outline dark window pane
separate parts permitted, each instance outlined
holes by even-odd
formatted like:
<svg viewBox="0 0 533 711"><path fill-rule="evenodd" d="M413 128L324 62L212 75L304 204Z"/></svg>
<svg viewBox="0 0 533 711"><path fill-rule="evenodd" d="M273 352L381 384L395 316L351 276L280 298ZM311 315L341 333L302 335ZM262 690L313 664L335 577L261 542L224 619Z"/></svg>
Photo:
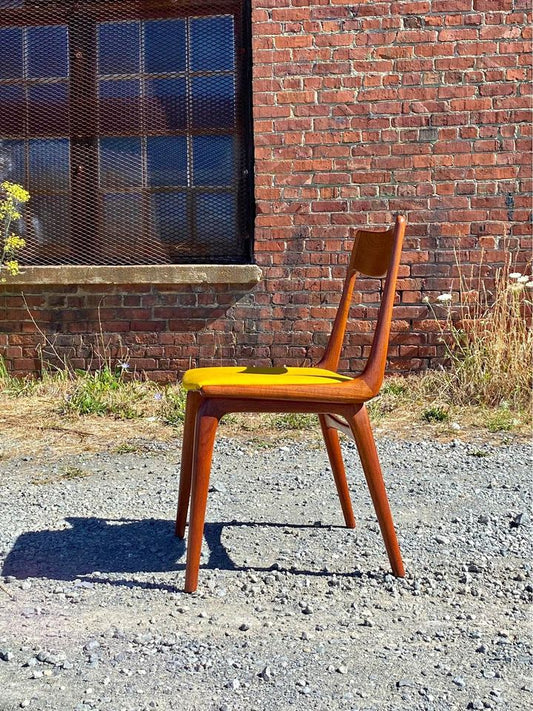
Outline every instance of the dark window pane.
<svg viewBox="0 0 533 711"><path fill-rule="evenodd" d="M186 128L187 122L186 85L185 79L156 79L146 81L145 86L146 97L145 102L145 122L147 133L153 133L171 130L182 130Z"/></svg>
<svg viewBox="0 0 533 711"><path fill-rule="evenodd" d="M69 139L59 139L57 140L29 140L29 155L30 191L47 192L56 192L68 190L70 184Z"/></svg>
<svg viewBox="0 0 533 711"><path fill-rule="evenodd" d="M181 135L177 137L153 137L147 139L147 162L148 182L149 186L170 186L187 184L187 139Z"/></svg>
<svg viewBox="0 0 533 711"><path fill-rule="evenodd" d="M25 145L24 141L8 140L0 141L0 181L8 180L12 182L25 184L26 180L25 165L26 165L25 154Z"/></svg>
<svg viewBox="0 0 533 711"><path fill-rule="evenodd" d="M142 186L142 147L140 138L102 138L99 143L99 166L100 186L107 189L115 189L123 187Z"/></svg>
<svg viewBox="0 0 533 711"><path fill-rule="evenodd" d="M68 134L69 130L68 88L66 84L42 84L28 88L29 117L29 130L31 134L44 135L63 135Z"/></svg>
<svg viewBox="0 0 533 711"><path fill-rule="evenodd" d="M143 225L142 214L142 196L139 194L108 194L103 197L103 220L106 235L113 235L115 239L126 240L126 244L129 244L132 248L132 240L139 238L142 234Z"/></svg>
<svg viewBox="0 0 533 711"><path fill-rule="evenodd" d="M190 241L190 237L187 217L186 196L181 193L163 193L152 195L152 218L153 228L158 237L163 241L170 242Z"/></svg>
<svg viewBox="0 0 533 711"><path fill-rule="evenodd" d="M212 247L212 253L219 253L227 249L235 248L236 221L235 208L235 199L233 195L225 194L198 194L196 200L196 230L197 238L200 243L210 243Z"/></svg>
<svg viewBox="0 0 533 711"><path fill-rule="evenodd" d="M193 139L193 185L231 185L233 181L234 168L233 141L232 136L198 136Z"/></svg>
<svg viewBox="0 0 533 711"><path fill-rule="evenodd" d="M22 87L18 86L0 86L0 133L6 136L13 135L20 135L24 133L24 95Z"/></svg>
<svg viewBox="0 0 533 711"><path fill-rule="evenodd" d="M191 71L219 70L233 70L235 64L233 18L229 16L216 16L212 17L192 19L190 24L191 30Z"/></svg>
<svg viewBox="0 0 533 711"><path fill-rule="evenodd" d="M18 28L2 28L0 31L0 79L22 78L23 74L22 30Z"/></svg>
<svg viewBox="0 0 533 711"><path fill-rule="evenodd" d="M178 20L164 20L148 21L144 23L145 35L145 42L144 46L145 56L145 71L152 73L179 72L186 70L186 44L185 21L178 18Z"/></svg>
<svg viewBox="0 0 533 711"><path fill-rule="evenodd" d="M32 196L27 211L27 227L30 237L28 241L29 257L35 256L32 253L34 249L38 251L39 244L52 242L58 245L58 251L62 251L68 243L70 232L70 198L66 196L37 196ZM22 254L26 260L26 248Z"/></svg>
<svg viewBox="0 0 533 711"><path fill-rule="evenodd" d="M194 128L232 128L235 122L234 118L235 110L234 81L232 76L214 76L212 77L197 77L192 79L192 120Z"/></svg>
<svg viewBox="0 0 533 711"><path fill-rule="evenodd" d="M140 103L140 80L108 80L99 82L99 111L100 133L113 135L130 133L140 134L141 126Z"/></svg>
<svg viewBox="0 0 533 711"><path fill-rule="evenodd" d="M98 28L98 74L114 74L135 73L140 70L140 22L112 22L100 24Z"/></svg>
<svg viewBox="0 0 533 711"><path fill-rule="evenodd" d="M69 72L68 57L68 35L66 26L60 25L56 26L30 27L27 32L28 54L28 76L33 78L40 77L67 77Z"/></svg>

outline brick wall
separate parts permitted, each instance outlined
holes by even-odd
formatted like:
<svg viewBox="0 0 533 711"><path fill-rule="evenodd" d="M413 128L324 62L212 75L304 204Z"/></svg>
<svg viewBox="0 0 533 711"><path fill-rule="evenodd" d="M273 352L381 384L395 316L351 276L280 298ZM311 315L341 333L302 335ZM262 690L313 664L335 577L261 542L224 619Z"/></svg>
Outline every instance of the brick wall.
<svg viewBox="0 0 533 711"><path fill-rule="evenodd" d="M253 0L253 24L256 229L255 256L265 278L254 288L214 285L210 287L113 288L24 289L31 312L40 329L80 367L88 366L92 344L102 325L105 340L137 367L160 379L172 379L190 365L231 364L251 359L260 364L306 365L321 353L336 305L353 227L387 225L397 211L406 214L409 224L390 352L390 368L403 371L430 366L439 360L435 325L421 299L449 289L457 272L455 251L464 265L484 263L483 274L487 279L512 251L520 264L528 260L531 252L531 73L531 29L528 0L429 0L413 2L322 0ZM23 305L19 289L4 287L0 300L0 347L15 373L38 369L35 346L43 340ZM361 300L354 305L343 367L357 370L368 350L379 282L365 279Z"/></svg>

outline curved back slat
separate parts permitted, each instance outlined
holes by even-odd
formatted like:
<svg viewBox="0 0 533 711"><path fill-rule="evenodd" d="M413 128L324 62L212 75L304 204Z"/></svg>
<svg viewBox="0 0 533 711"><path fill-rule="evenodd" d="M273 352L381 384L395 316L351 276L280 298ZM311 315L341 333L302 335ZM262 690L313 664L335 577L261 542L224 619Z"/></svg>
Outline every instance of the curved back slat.
<svg viewBox="0 0 533 711"><path fill-rule="evenodd" d="M381 304L370 355L362 375L373 392L377 393L382 382L385 368L397 277L406 225L404 216L398 216L393 226L387 230L375 231L357 230L342 295L329 341L323 357L318 365L329 370L337 370L342 348L356 278L358 273L373 277L381 277L386 275Z"/></svg>
<svg viewBox="0 0 533 711"><path fill-rule="evenodd" d="M386 231L375 231L357 230L350 260L349 271L353 270L366 276L375 277L381 277L385 276L389 269L391 256L394 243L395 227L392 227Z"/></svg>
<svg viewBox="0 0 533 711"><path fill-rule="evenodd" d="M363 373L364 378L372 391L377 394L381 386L385 371L389 342L393 309L396 292L396 286L406 225L406 219L402 216L397 216L393 233L392 248L390 253L388 270L384 288L370 355Z"/></svg>

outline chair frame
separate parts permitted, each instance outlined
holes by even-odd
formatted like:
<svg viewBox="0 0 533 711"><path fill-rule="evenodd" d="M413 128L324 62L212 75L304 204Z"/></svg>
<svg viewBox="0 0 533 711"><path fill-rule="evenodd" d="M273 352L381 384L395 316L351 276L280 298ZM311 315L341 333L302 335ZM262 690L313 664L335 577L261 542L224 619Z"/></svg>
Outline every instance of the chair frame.
<svg viewBox="0 0 533 711"><path fill-rule="evenodd" d="M362 373L350 380L330 385L278 385L272 386L250 385L243 386L215 385L189 391L187 395L176 526L176 536L184 538L188 509L191 502L187 552L185 592L194 592L197 588L202 541L214 442L219 421L225 414L238 412L299 413L313 413L318 415L346 526L354 529L355 522L338 435L338 431L352 437L355 441L394 576L404 577L404 568L365 402L378 394L384 376L396 286L406 222L404 216L398 216L393 227L385 231L357 230L342 294L329 341L323 356L316 367L336 371L339 363L353 293L358 273L378 277L387 275L370 355Z"/></svg>

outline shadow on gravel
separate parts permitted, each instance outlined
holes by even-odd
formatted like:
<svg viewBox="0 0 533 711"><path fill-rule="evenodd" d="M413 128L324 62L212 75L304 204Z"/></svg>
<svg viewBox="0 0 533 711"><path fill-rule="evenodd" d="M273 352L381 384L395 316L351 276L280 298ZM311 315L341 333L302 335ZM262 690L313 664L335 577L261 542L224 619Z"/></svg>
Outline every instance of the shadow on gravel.
<svg viewBox="0 0 533 711"><path fill-rule="evenodd" d="M148 519L143 520L90 518L65 518L71 527L63 530L30 532L20 535L3 564L2 574L20 579L31 578L45 578L59 580L74 580L84 575L88 581L151 589L178 590L174 586L162 583L100 577L103 573L129 573L133 574L181 571L185 569L185 541L178 539L174 536L174 523L168 520ZM338 526L324 526L261 522L231 522L205 523L204 536L209 552L209 559L201 568L243 571L261 571L284 570L276 564L266 567L236 565L229 556L222 542L223 530L228 527L269 527L285 529L325 528L332 529ZM288 571L296 574L321 576L331 574L324 570L299 570L291 566ZM357 571L336 574L357 576Z"/></svg>
<svg viewBox="0 0 533 711"><path fill-rule="evenodd" d="M71 517L64 520L71 526L63 530L47 530L23 533L16 541L3 566L3 575L24 578L32 577L70 580L95 572L126 572L133 573L170 571L180 569L176 562L184 555L185 542L174 537L173 522L166 520L149 519L139 520Z"/></svg>

